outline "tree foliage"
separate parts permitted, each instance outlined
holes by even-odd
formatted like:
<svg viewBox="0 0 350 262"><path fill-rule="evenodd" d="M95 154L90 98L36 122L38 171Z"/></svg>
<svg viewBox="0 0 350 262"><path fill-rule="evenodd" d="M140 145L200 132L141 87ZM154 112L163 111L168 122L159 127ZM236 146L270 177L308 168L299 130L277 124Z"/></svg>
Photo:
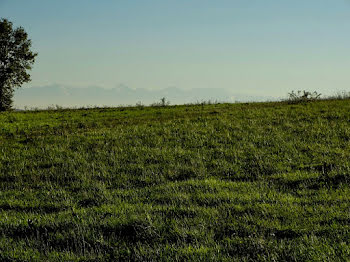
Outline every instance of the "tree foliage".
<svg viewBox="0 0 350 262"><path fill-rule="evenodd" d="M30 81L30 75L26 72L31 69L37 55L38 54L31 51L31 41L28 36L23 27L13 28L13 23L6 19L0 19L0 111L8 110L12 107L13 99L14 89L21 86L22 84Z"/></svg>

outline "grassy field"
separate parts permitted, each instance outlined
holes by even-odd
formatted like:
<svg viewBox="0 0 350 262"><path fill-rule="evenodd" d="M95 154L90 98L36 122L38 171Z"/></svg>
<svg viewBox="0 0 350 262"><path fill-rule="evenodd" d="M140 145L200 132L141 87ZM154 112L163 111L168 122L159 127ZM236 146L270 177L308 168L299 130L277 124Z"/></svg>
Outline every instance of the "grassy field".
<svg viewBox="0 0 350 262"><path fill-rule="evenodd" d="M350 259L350 100L330 100L296 104L276 103L229 104L155 107L113 108L0 113L0 261L245 261L345 261Z"/></svg>

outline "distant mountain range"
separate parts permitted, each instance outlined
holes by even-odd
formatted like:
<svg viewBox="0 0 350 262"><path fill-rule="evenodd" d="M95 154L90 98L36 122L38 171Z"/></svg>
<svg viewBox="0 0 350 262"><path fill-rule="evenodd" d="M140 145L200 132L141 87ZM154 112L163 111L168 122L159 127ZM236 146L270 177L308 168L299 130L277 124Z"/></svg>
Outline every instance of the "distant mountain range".
<svg viewBox="0 0 350 262"><path fill-rule="evenodd" d="M174 87L171 87L159 90L137 89L133 89L123 85L110 89L94 86L84 88L68 87L57 85L51 85L47 86L16 89L14 103L16 108L33 107L43 108L54 105L65 107L98 106L107 106L134 105L139 102L145 105L148 105L155 102L159 102L161 98L165 97L172 104L180 104L200 102L205 101L232 102L239 101L243 102L252 101L258 101L275 100L277 98L261 96L253 96L233 93L225 89L219 88L201 88L186 90Z"/></svg>

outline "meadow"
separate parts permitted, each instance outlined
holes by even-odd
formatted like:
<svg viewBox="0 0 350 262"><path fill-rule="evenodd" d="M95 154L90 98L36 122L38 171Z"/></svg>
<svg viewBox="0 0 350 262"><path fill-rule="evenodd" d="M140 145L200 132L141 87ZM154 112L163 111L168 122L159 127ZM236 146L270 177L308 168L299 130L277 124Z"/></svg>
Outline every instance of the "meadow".
<svg viewBox="0 0 350 262"><path fill-rule="evenodd" d="M346 261L350 259L350 100L345 99L294 103L283 102L168 106L49 110L0 113L0 261Z"/></svg>

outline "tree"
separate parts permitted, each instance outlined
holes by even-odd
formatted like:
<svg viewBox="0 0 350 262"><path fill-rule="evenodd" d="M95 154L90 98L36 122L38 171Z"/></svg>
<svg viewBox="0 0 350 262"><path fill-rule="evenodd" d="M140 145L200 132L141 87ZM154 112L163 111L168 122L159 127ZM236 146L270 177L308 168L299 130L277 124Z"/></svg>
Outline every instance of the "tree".
<svg viewBox="0 0 350 262"><path fill-rule="evenodd" d="M6 19L0 19L0 111L4 111L12 108L14 89L21 86L22 84L30 81L30 75L26 72L31 69L37 55L30 50L31 46L31 41L28 37L28 35L22 27L14 28L12 23Z"/></svg>

